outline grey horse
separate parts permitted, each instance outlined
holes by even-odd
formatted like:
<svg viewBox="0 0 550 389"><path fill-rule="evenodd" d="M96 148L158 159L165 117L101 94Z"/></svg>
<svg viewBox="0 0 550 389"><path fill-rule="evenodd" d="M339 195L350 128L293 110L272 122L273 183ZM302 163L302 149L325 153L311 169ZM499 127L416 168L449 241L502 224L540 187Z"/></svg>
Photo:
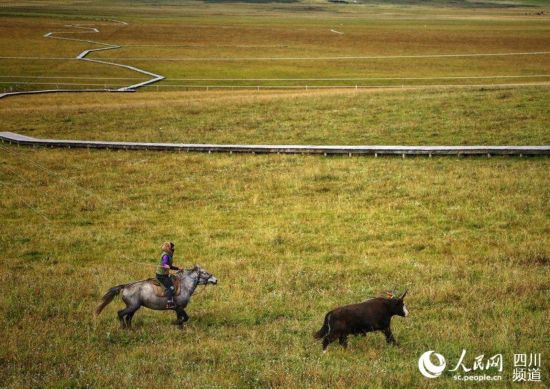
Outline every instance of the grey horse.
<svg viewBox="0 0 550 389"><path fill-rule="evenodd" d="M117 312L122 328L130 328L133 316L138 309L142 306L155 310L166 310L167 298L157 296L154 289L153 279L149 279L115 286L109 289L96 309L94 314L99 315L104 308L122 291L122 299L127 307ZM184 323L190 318L185 311L191 297L198 285L217 284L218 280L211 274L196 265L193 269L180 270L176 273L176 277L181 281L180 293L174 296L174 301L176 305L175 311L177 316L175 324L179 325L181 329Z"/></svg>

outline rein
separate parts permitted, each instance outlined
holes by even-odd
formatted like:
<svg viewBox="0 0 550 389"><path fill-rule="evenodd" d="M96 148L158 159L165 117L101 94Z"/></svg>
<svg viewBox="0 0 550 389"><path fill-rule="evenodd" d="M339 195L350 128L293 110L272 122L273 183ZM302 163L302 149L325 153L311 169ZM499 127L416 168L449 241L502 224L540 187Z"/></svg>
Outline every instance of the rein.
<svg viewBox="0 0 550 389"><path fill-rule="evenodd" d="M205 283L204 286L200 291L198 291L192 295L199 295L203 291L205 290L207 285ZM195 291L197 288L198 287L195 287Z"/></svg>

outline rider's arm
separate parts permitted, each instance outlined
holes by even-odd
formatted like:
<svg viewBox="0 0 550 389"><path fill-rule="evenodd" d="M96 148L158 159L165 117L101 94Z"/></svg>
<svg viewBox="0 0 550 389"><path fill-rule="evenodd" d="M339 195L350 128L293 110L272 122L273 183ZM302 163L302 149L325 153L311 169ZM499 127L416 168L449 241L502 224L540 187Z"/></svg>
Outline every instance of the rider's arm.
<svg viewBox="0 0 550 389"><path fill-rule="evenodd" d="M168 255L164 255L162 258L162 267L167 269L176 270L176 271L181 269L180 268L169 264L169 259Z"/></svg>

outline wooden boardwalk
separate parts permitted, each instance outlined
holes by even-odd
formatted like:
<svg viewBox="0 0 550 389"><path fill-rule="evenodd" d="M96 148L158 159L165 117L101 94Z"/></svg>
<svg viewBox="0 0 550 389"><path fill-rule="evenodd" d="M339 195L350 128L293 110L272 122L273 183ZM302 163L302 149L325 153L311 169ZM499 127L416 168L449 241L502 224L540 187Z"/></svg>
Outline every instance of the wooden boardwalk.
<svg viewBox="0 0 550 389"><path fill-rule="evenodd" d="M124 48L123 46L89 40L63 37L57 35L76 34L84 33L81 31L59 31L57 32L49 32L42 36L47 38L80 42L103 46L99 48L87 49L78 54L74 59L87 62L123 68L151 77L151 79L127 86L116 89L109 88L89 89L51 89L27 91L20 91L0 93L0 99L20 95L59 93L64 93L69 92L73 93L92 92L133 92L140 88L157 82L165 79L165 77L133 66L106 61L104 60L88 58L88 55L94 52ZM86 33L100 33L99 29L94 27L82 26L78 25L65 25L65 27L88 30ZM115 20L110 20L127 26L128 23Z"/></svg>
<svg viewBox="0 0 550 389"><path fill-rule="evenodd" d="M11 132L0 132L0 139L4 142L20 145L65 148L106 149L117 150L140 150L163 151L198 152L252 153L263 154L269 153L280 154L309 154L332 155L372 155L376 156L389 155L399 155L404 157L408 155L480 155L484 156L501 155L527 156L550 155L550 146L410 146L388 145L364 146L339 146L335 145L325 146L301 145L237 145L203 144L157 143L131 142L90 141L78 140L62 140L34 138Z"/></svg>

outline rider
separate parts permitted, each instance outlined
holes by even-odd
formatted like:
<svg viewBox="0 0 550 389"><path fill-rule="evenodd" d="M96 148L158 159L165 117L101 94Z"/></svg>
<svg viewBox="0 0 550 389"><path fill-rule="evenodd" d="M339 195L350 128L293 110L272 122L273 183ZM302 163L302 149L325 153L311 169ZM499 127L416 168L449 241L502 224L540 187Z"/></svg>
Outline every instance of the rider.
<svg viewBox="0 0 550 389"><path fill-rule="evenodd" d="M174 243L170 242L164 242L161 247L162 251L160 263L157 267L156 273L156 277L161 284L165 286L166 290L167 298L168 298L166 308L170 309L175 308L174 297L174 293L175 289L172 281L170 277L170 270L181 270L172 264L173 260L173 256L175 247Z"/></svg>

